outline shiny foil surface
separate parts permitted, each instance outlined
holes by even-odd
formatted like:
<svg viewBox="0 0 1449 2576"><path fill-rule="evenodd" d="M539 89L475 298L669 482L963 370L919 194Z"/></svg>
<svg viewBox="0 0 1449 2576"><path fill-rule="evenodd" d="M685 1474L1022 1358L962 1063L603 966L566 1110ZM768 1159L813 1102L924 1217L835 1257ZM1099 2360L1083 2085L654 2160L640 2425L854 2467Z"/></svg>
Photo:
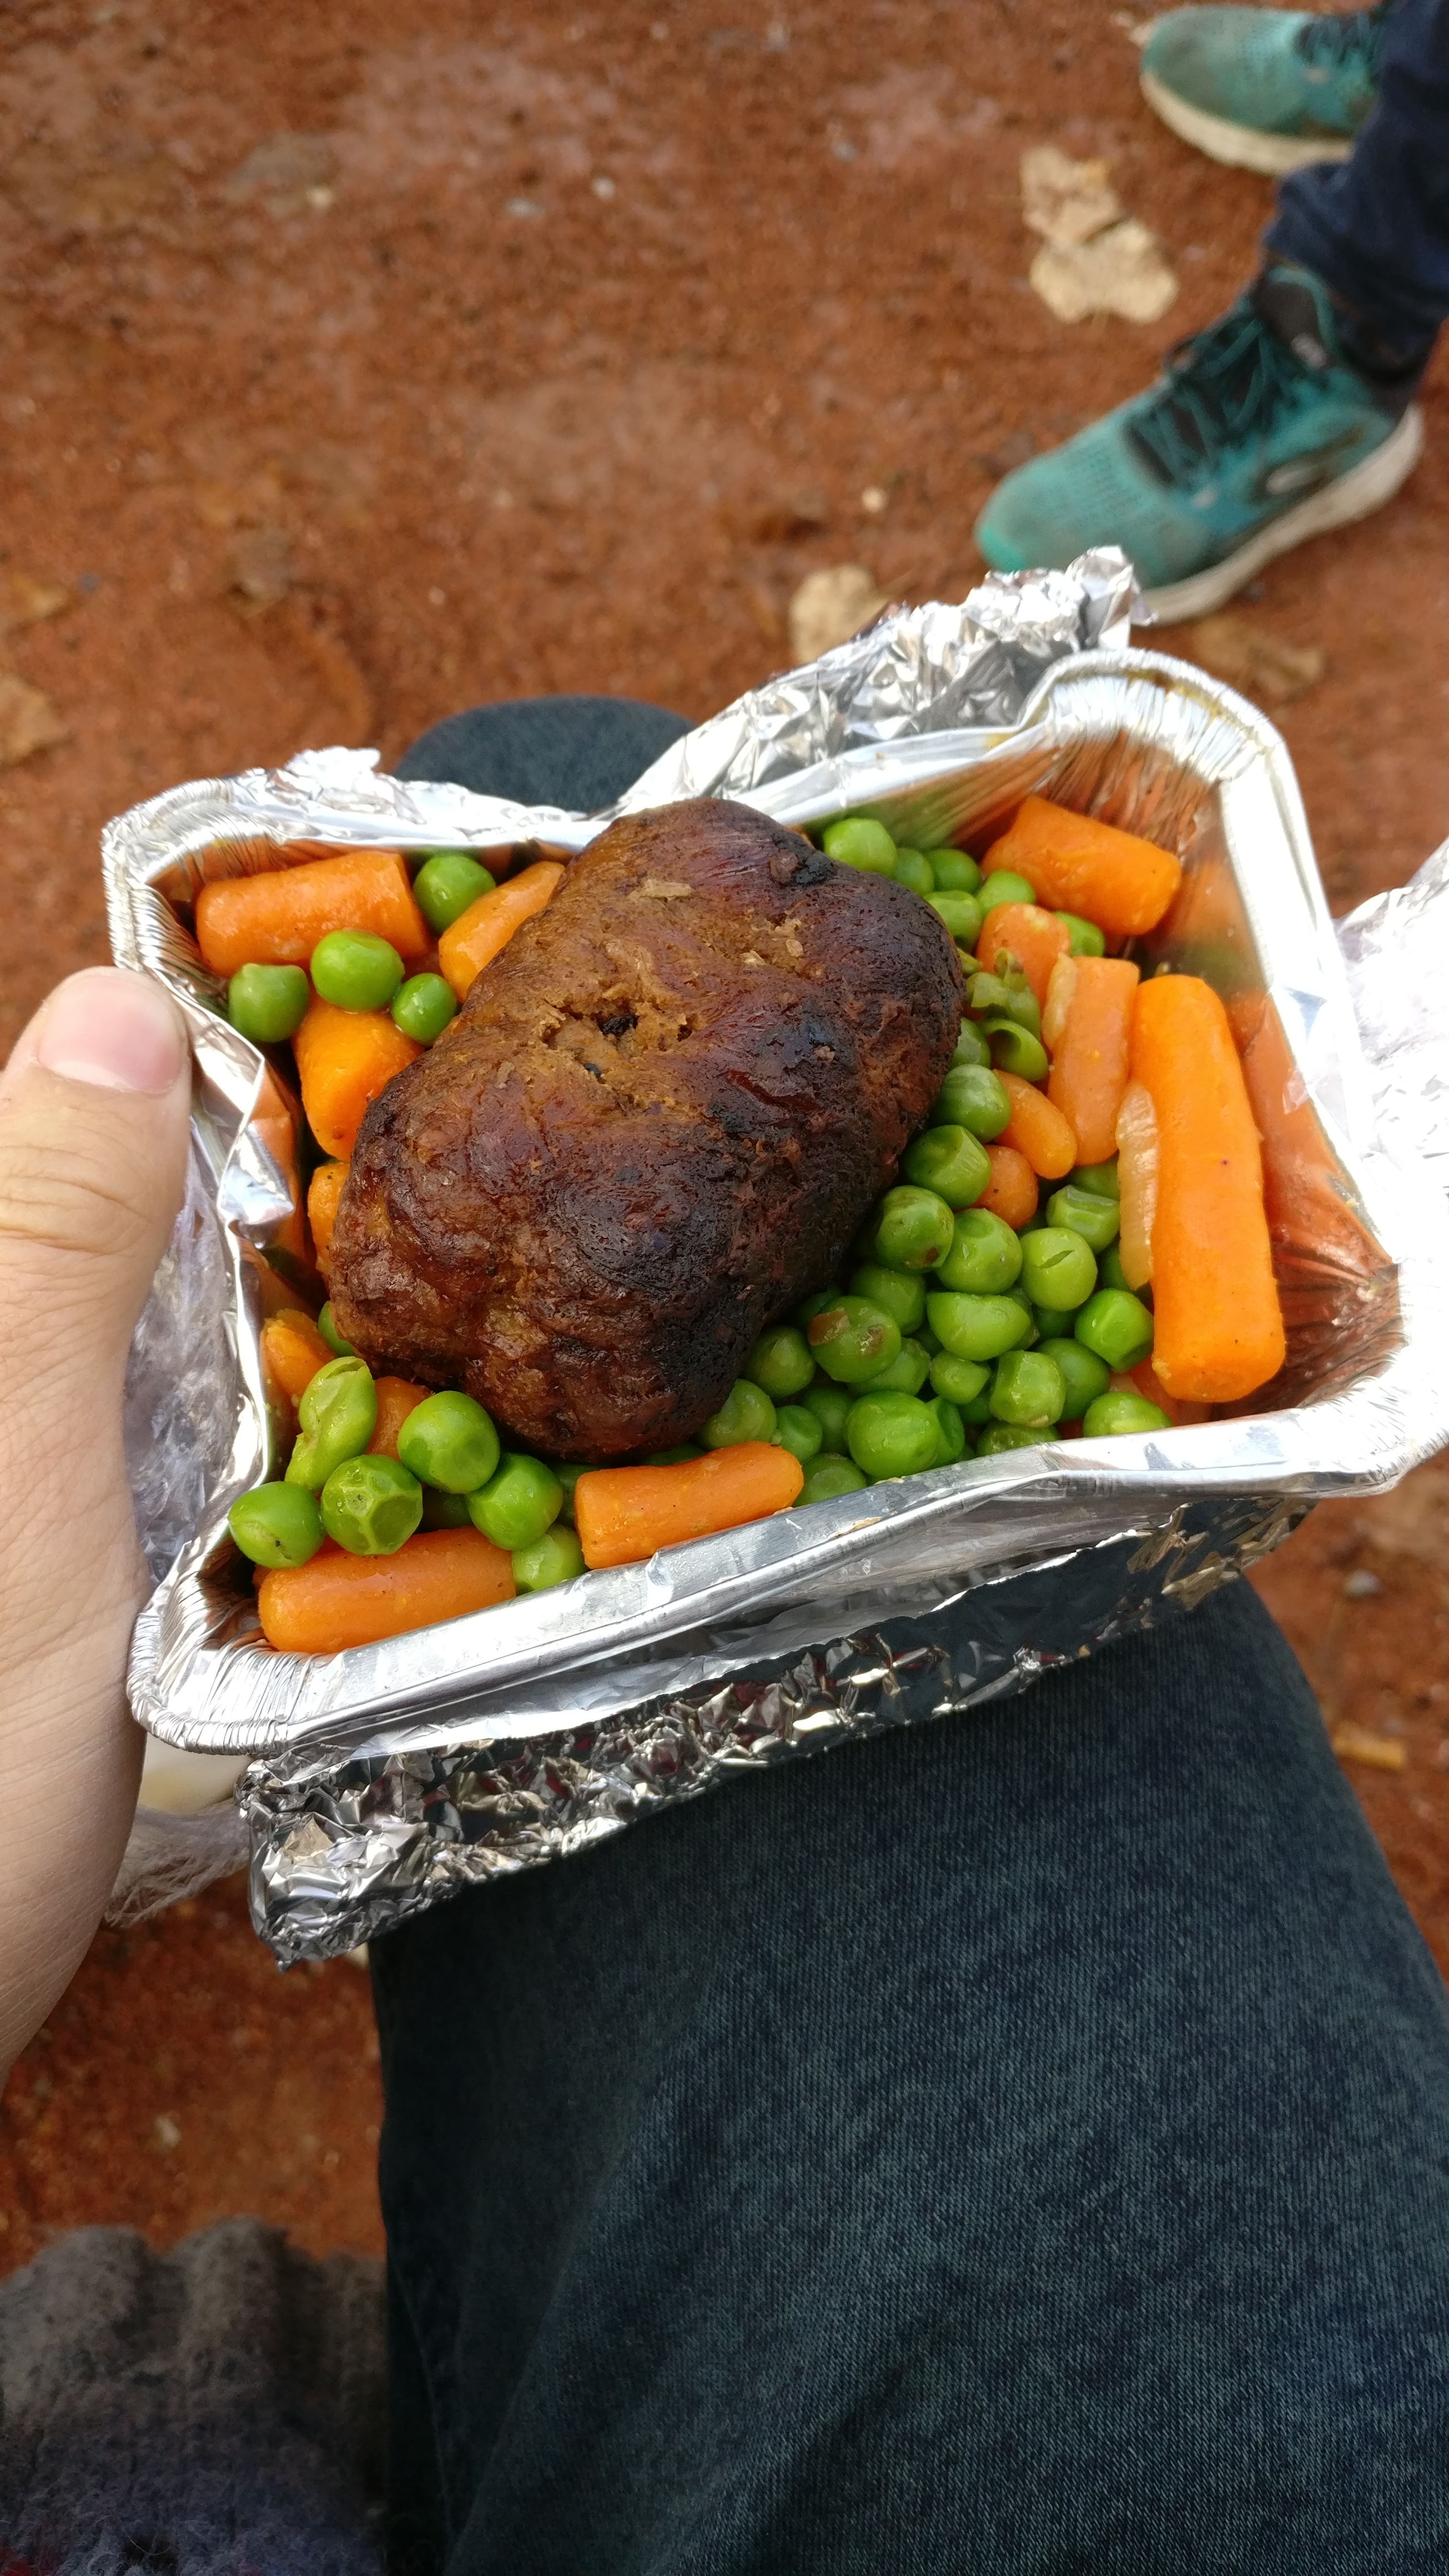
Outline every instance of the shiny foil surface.
<svg viewBox="0 0 1449 2576"><path fill-rule="evenodd" d="M1280 1538L1315 1497L1384 1487L1449 1437L1449 1220L1433 1158L1449 1152L1441 975L1414 977L1397 961L1449 945L1449 888L1443 859L1333 935L1286 749L1266 718L1192 667L1126 648L1131 569L1104 553L1061 573L990 578L963 605L904 611L806 669L775 679L674 746L622 800L630 811L698 792L737 794L787 823L865 809L920 847L981 836L1034 790L1180 849L1184 887L1139 959L1205 974L1225 996L1260 1128L1290 1356L1279 1381L1224 1418L1191 1429L1020 1451L874 1487L404 1638L322 1659L275 1654L259 1637L250 1582L224 1528L230 1501L266 1473L287 1426L269 1417L258 1339L266 1311L295 1300L296 1106L264 1059L220 1017L221 989L199 963L186 908L205 879L350 846L580 849L608 822L381 777L370 753L303 754L286 769L177 789L108 827L105 855L113 943L120 960L161 976L187 1013L197 1060L192 1189L131 1354L126 1423L139 1523L158 1587L137 1625L129 1683L136 1716L170 1743L260 1756L246 1779L259 1921L284 1946L334 1948L465 1878L554 1856L658 1803L665 1774L701 1788L730 1768L895 1720L896 1684L852 1682L836 1716L832 1656L920 1656L942 1708L1006 1688L1223 1578ZM895 1632L950 1605L950 1679ZM778 1727L750 1713L791 1674L804 1711ZM1107 1603L1099 1579L1124 1548L1144 1569ZM654 1727L697 1751L656 1765L647 1747ZM538 1780L558 1776L560 1806L539 1808ZM726 1683L748 1703L739 1749ZM1173 1592L1189 1530L1195 1568Z"/></svg>

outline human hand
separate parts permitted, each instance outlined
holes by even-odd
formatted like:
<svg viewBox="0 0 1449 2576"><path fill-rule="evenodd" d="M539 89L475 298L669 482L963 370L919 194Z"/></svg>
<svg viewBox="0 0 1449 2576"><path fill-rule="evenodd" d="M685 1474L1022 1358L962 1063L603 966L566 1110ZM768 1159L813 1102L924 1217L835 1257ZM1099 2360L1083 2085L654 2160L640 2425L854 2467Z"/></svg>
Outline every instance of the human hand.
<svg viewBox="0 0 1449 2576"><path fill-rule="evenodd" d="M124 1705L124 1673L131 1624L148 1587L134 1526L122 1446L122 1391L129 1340L182 1197L186 1160L190 1070L182 1021L158 985L109 967L62 982L23 1032L0 1078L0 1342L6 1373L0 1412L0 1601L0 1837L0 2081L74 1973L106 1904L134 1812L144 1741Z"/></svg>

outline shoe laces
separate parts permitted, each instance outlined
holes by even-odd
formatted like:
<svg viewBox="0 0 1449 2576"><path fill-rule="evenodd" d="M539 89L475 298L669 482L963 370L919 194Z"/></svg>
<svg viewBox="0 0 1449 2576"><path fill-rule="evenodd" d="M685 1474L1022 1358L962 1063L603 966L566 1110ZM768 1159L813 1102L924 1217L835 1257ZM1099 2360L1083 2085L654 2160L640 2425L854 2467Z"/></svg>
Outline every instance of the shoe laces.
<svg viewBox="0 0 1449 2576"><path fill-rule="evenodd" d="M1332 68L1360 62L1371 77L1375 74L1382 27L1392 0L1377 0L1377 5L1343 14L1312 14L1298 33L1297 48L1304 59L1316 67Z"/></svg>
<svg viewBox="0 0 1449 2576"><path fill-rule="evenodd" d="M1206 330L1177 344L1168 354L1166 375L1157 395L1132 423L1132 435L1169 484L1182 484L1213 473L1225 453L1269 432L1282 409L1301 393L1305 368L1260 316L1249 293Z"/></svg>

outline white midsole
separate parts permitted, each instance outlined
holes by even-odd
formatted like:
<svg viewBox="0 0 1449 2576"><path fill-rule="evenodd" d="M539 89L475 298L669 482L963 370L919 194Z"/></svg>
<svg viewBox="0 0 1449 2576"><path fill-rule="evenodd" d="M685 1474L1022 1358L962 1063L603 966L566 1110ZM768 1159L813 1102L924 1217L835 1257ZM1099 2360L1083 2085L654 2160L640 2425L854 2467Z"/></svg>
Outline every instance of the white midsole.
<svg viewBox="0 0 1449 2576"><path fill-rule="evenodd" d="M1421 458L1424 441L1422 414L1416 405L1409 407L1389 435L1363 462L1262 527L1237 551L1219 563L1181 581L1144 593L1145 605L1161 623L1177 623L1211 613L1272 559L1309 539L1372 514L1397 492Z"/></svg>
<svg viewBox="0 0 1449 2576"><path fill-rule="evenodd" d="M1144 98L1162 120L1184 140L1221 164L1245 168L1261 175L1279 176L1316 163L1346 161L1354 148L1351 140L1330 138L1304 139L1239 125L1192 106L1144 68L1139 77Z"/></svg>

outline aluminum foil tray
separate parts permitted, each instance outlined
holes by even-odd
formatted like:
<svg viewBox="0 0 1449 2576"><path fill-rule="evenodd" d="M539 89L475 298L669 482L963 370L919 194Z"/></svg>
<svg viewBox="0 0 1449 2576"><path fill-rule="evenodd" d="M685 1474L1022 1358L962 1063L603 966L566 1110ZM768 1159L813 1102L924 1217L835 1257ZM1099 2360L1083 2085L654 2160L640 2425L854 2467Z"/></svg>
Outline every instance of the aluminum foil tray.
<svg viewBox="0 0 1449 2576"><path fill-rule="evenodd" d="M297 1299L296 1107L262 1057L229 1028L190 934L188 905L202 881L352 845L582 848L611 819L532 809L378 775L372 753L304 754L285 770L178 788L108 827L104 856L115 954L163 981L185 1010L197 1057L192 1187L133 1350L126 1419L139 1522L159 1584L136 1629L128 1685L137 1718L177 1746L260 1755L280 1797L284 1776L436 1755L445 1771L463 1748L573 1742L628 1712L703 1705L718 1683L937 1609L1023 1570L1052 1568L1053 1651L1084 1651L1122 1623L1101 1602L1100 1568L1125 1541L1167 1590L1186 1529L1215 1581L1275 1541L1314 1498L1387 1486L1449 1437L1449 1219L1417 1150L1388 1151L1374 1133L1375 1069L1365 1061L1286 748L1262 715L1192 667L1125 648L1131 569L1105 553L1060 574L992 579L960 606L914 610L738 703L669 751L614 810L636 810L694 793L732 793L789 823L865 809L919 845L976 839L1035 790L1178 848L1186 869L1179 898L1140 960L1204 973L1226 998L1264 1142L1269 1209L1289 1337L1286 1368L1261 1399L1193 1429L1015 1452L868 1489L397 1640L320 1659L277 1654L259 1637L250 1582L225 1530L226 1508L275 1458L258 1338L267 1307ZM1041 1667L1032 1636L1005 1639L985 1687L997 1690Z"/></svg>

